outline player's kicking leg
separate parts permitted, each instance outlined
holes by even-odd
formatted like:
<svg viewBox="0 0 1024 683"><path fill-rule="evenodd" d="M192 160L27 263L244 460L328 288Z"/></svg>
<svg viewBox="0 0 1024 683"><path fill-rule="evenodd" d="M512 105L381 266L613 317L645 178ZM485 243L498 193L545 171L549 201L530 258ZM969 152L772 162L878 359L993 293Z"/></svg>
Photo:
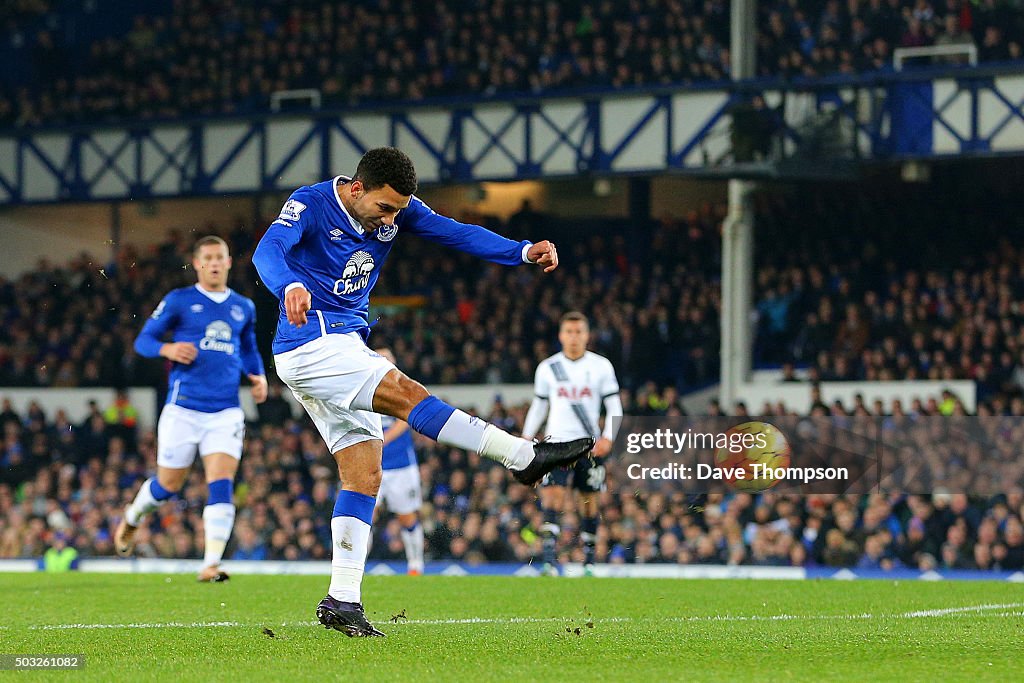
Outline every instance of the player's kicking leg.
<svg viewBox="0 0 1024 683"><path fill-rule="evenodd" d="M518 481L531 487L553 469L571 465L591 450L595 442L591 437L563 443L551 442L533 443L511 435L430 395L423 386L407 377L383 357L369 350L357 335L328 335L325 342L312 343L275 356L278 375L301 401L338 461L342 484L332 521L333 560L331 590L317 608L318 619L329 628L334 628L352 636L383 636L366 620L360 600L360 590L375 499L380 485L383 434L378 414L385 414L407 421L413 429L443 444L475 452L504 464Z"/></svg>
<svg viewBox="0 0 1024 683"><path fill-rule="evenodd" d="M372 398L372 410L405 420L417 431L444 444L474 451L504 464L522 484L533 485L555 468L571 464L590 451L594 443L591 437L563 443L548 442L535 444L511 435L483 421L454 408L428 393L422 386L392 367L378 382ZM373 511L381 479L382 437L376 435L374 440L361 442L336 453L342 485L332 520L333 557L331 586L328 595L316 609L320 623L353 636L383 636L366 619L362 606L360 588L364 570Z"/></svg>
<svg viewBox="0 0 1024 683"><path fill-rule="evenodd" d="M472 416L447 404L435 396L430 395L422 385L408 377L393 367L380 381L373 396L372 411L404 419L414 430L443 444L470 451L499 462L509 469L516 480L528 486L534 486L547 474L557 468L572 465L591 450L595 442L591 437L565 442L546 442L534 443L512 435L477 417Z"/></svg>

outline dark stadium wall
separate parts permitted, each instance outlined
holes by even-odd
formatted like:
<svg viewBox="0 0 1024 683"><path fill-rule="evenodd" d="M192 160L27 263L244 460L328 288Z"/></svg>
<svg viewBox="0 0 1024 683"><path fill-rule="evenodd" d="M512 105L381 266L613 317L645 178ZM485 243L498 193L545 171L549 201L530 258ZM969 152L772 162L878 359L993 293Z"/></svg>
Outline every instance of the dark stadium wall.
<svg viewBox="0 0 1024 683"><path fill-rule="evenodd" d="M112 239L143 249L164 241L170 229L179 231L187 242L217 229L232 229L239 225L250 226L258 235L283 202L285 194L273 193L257 197L236 195L217 198L118 202L120 230L114 231L112 204L104 202L49 205L0 209L0 231L4 236L4 255L0 262L0 275L11 278L35 268L42 257L60 265L87 252L101 267L112 255ZM549 181L495 182L455 185L425 185L418 194L435 209L461 217L488 216L506 221L523 207L524 200L529 200L533 210L557 217L625 217L629 215L629 178L617 177L603 178L585 177L574 179ZM651 180L651 217L682 216L708 202L724 202L726 183L696 181L688 178L656 177Z"/></svg>
<svg viewBox="0 0 1024 683"><path fill-rule="evenodd" d="M964 229L945 237L937 244L954 253L973 240L992 240L994 235L1018 239L1024 232L1024 200L1016 185L1024 170L1024 160L1004 158L974 161L949 161L929 164L929 182L904 183L898 165L874 165L863 170L860 183L763 183L758 192L763 198L788 196L813 197L815 203L834 207L829 230L847 230L864 238L877 232L880 244L908 249L920 258L924 256L911 234L923 239L934 233L933 225L939 216L962 213ZM559 227L587 218L615 219L629 217L629 177L585 177L575 179L451 185L424 185L418 195L439 211L465 219L493 218L504 224L530 200L532 210L559 220L547 223ZM3 236L4 254L0 262L0 275L11 278L34 268L42 257L61 265L85 252L102 265L112 256L112 203L98 202L82 204L58 204L0 209L0 232ZM229 231L241 226L259 236L286 198L286 193L270 193L258 196L230 195L215 198L120 202L119 241L143 249L165 240L170 230L178 230L186 242L215 230ZM655 221L667 216L680 219L709 205L725 205L726 183L662 175L650 179L650 217ZM759 240L780 237L770 225L762 223L756 230ZM872 215L869 210L880 201L889 208L883 215ZM533 238L544 223L534 222L524 228Z"/></svg>
<svg viewBox="0 0 1024 683"><path fill-rule="evenodd" d="M507 220L523 207L523 200L529 200L533 210L561 217L587 216L626 217L630 214L629 177L582 177L576 179L514 182L510 183L490 182L468 185L427 186L419 194L424 200L438 210L446 210L455 213L473 212ZM652 178L650 186L651 216L656 218L662 215L682 216L707 202L718 203L726 201L727 183L701 181L685 178L664 176Z"/></svg>
<svg viewBox="0 0 1024 683"><path fill-rule="evenodd" d="M112 255L112 204L97 202L0 209L0 232L3 236L4 252L0 264L0 276L15 277L36 267L39 259L44 258L55 264L61 265L85 252L95 259L100 268ZM253 200L247 197L226 197L213 199L169 200L145 202L123 202L118 204L120 216L119 241L143 249L165 240L169 230L179 230L187 241L209 233L213 227L233 228L240 220L252 224Z"/></svg>
<svg viewBox="0 0 1024 683"><path fill-rule="evenodd" d="M70 206L27 207L0 211L0 232L3 236L3 257L0 261L0 276L13 278L36 268L40 259L44 258L56 265L61 265L84 251L104 260L110 255L110 206L100 204Z"/></svg>

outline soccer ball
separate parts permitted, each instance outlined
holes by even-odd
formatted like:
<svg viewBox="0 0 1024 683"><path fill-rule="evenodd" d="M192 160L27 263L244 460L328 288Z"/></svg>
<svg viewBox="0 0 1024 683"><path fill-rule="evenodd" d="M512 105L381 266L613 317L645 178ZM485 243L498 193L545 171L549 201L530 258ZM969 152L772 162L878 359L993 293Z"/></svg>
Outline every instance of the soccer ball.
<svg viewBox="0 0 1024 683"><path fill-rule="evenodd" d="M767 422L751 421L730 428L726 433L728 443L716 451L716 465L726 473L725 479L737 490L750 493L761 492L773 486L779 481L776 470L789 467L791 451L789 443L784 434L775 426ZM741 467L744 472L743 479L737 476Z"/></svg>

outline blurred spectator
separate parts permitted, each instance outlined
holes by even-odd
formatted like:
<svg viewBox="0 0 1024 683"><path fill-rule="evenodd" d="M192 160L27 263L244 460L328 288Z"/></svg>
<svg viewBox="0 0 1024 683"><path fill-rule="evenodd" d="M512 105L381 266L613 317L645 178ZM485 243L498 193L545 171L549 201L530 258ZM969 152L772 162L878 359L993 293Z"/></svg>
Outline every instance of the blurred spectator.
<svg viewBox="0 0 1024 683"><path fill-rule="evenodd" d="M857 563L860 550L855 542L845 537L842 531L834 528L829 530L826 535L825 549L823 556L825 565L835 567L853 567Z"/></svg>
<svg viewBox="0 0 1024 683"><path fill-rule="evenodd" d="M961 30L960 19L959 15L951 12L943 17L943 31L935 38L935 44L942 46L966 46L975 44L973 38L967 33ZM938 58L938 61L955 64L964 64L968 62L968 57L966 53L959 55L951 55Z"/></svg>
<svg viewBox="0 0 1024 683"><path fill-rule="evenodd" d="M235 550L230 556L232 560L264 560L268 558L268 553L266 545L262 542L249 524L239 524L235 530Z"/></svg>
<svg viewBox="0 0 1024 683"><path fill-rule="evenodd" d="M119 436L130 448L134 448L138 416L138 411L131 403L127 391L123 389L118 389L113 403L103 411L103 416L108 428L108 434L112 436Z"/></svg>
<svg viewBox="0 0 1024 683"><path fill-rule="evenodd" d="M51 547L47 549L42 559L42 567L44 571L57 573L70 571L78 568L78 552L67 544L67 538L63 532L58 532L53 535L53 539Z"/></svg>

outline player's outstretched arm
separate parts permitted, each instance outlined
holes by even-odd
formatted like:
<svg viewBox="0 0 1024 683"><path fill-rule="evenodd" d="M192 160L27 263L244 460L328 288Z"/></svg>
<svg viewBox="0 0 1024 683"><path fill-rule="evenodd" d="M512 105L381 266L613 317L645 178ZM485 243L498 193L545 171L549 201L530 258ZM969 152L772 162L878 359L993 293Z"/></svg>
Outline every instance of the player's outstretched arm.
<svg viewBox="0 0 1024 683"><path fill-rule="evenodd" d="M558 266L557 252L550 241L534 243L528 241L514 242L479 225L462 223L451 218L436 213L415 196L399 216L399 228L441 244L449 246L499 264L512 266L527 263L535 263L542 266L547 273Z"/></svg>

